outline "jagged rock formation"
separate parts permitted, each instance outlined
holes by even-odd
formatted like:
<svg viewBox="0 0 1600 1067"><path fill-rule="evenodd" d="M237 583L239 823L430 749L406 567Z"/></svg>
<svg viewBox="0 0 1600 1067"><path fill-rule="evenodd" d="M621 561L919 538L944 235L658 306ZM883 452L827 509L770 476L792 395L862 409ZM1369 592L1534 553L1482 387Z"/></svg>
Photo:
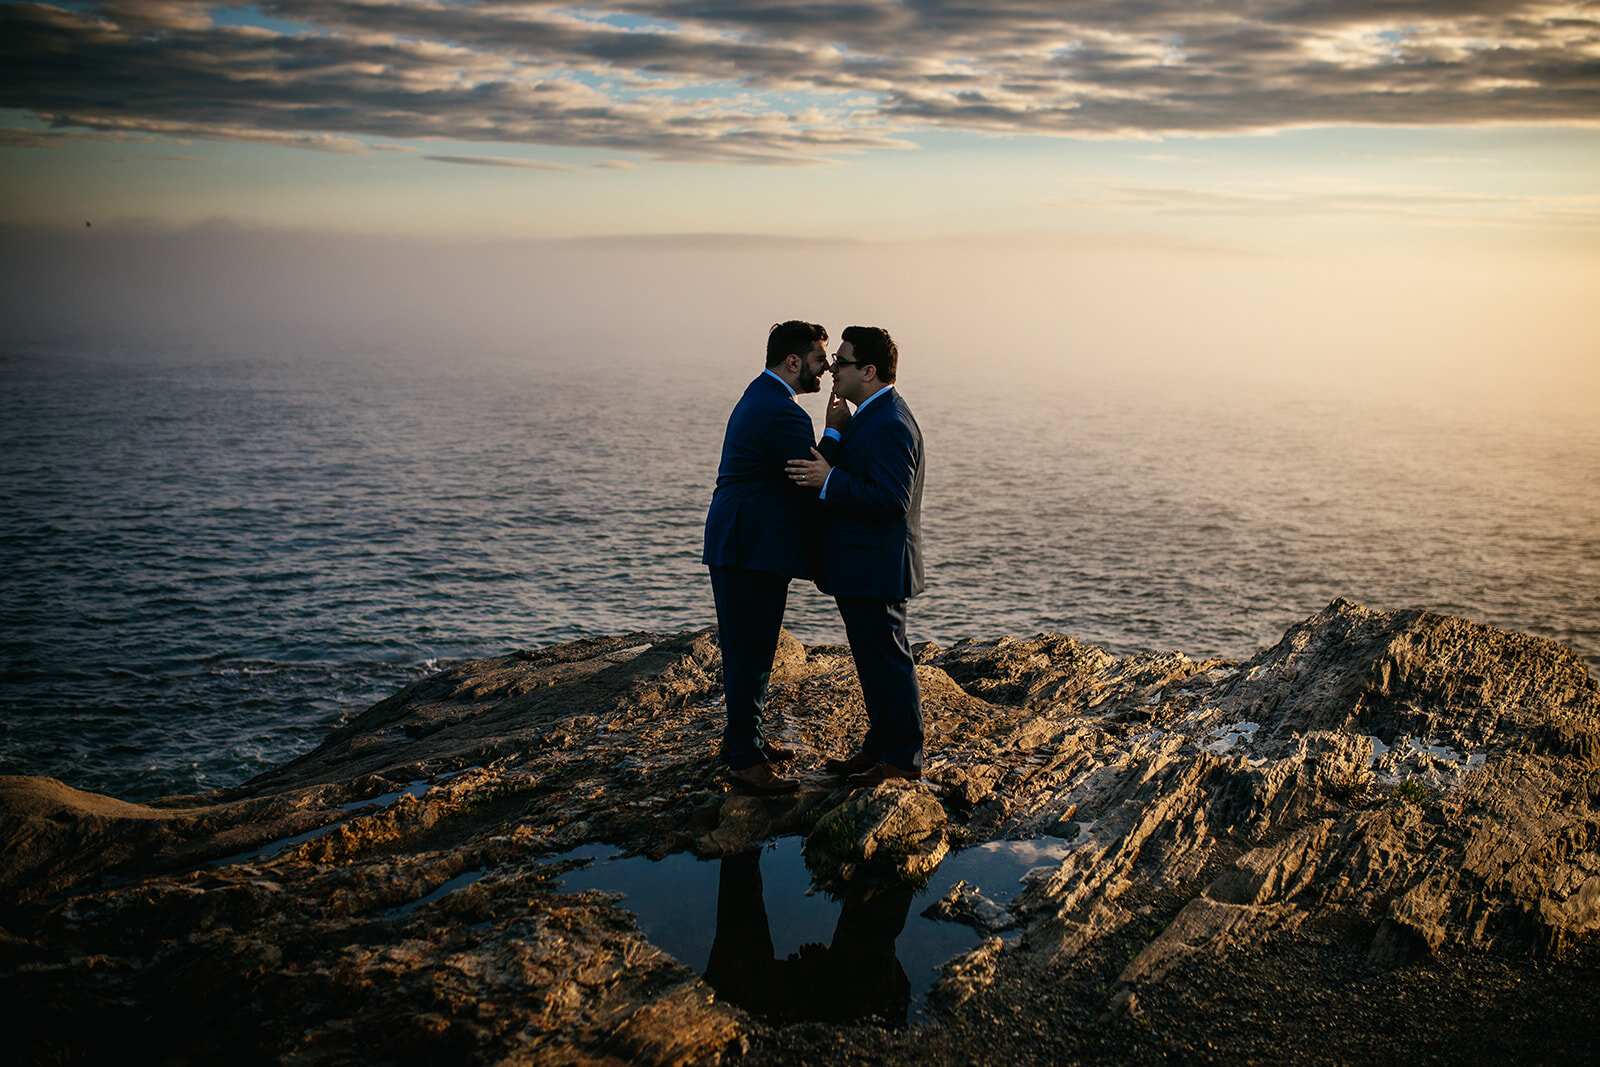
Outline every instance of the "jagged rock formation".
<svg viewBox="0 0 1600 1067"><path fill-rule="evenodd" d="M925 916L968 925L982 933L991 934L1010 928L1016 924L1016 918L1005 908L986 897L975 887L962 880L955 883L937 900L922 911Z"/></svg>
<svg viewBox="0 0 1600 1067"><path fill-rule="evenodd" d="M928 793L908 783L886 782L871 790L859 790L842 803L822 814L806 841L806 861L818 884L838 894L858 890L869 893L879 885L923 885L949 850L945 828L948 820L942 805Z"/></svg>
<svg viewBox="0 0 1600 1067"><path fill-rule="evenodd" d="M422 681L364 713L310 754L237 789L132 806L42 779L0 778L0 994L23 1021L12 1035L25 1060L145 1055L297 1062L706 1062L743 1053L763 1062L878 1060L1250 1058L1387 1059L1410 1032L1408 1059L1559 1055L1588 1048L1597 1028L1583 1009L1541 1017L1537 1005L1600 992L1592 947L1600 916L1600 693L1575 654L1552 643L1422 611L1376 612L1339 600L1248 662L1194 661L1174 652L1119 657L1054 634L917 650L930 739L924 783L853 795L813 774L788 798L730 793L715 760L722 719L715 634L631 634L465 664ZM904 1033L864 1025L771 1025L723 1002L699 977L654 947L604 894L560 892L563 850L601 840L646 855L730 856L782 834L811 834L823 875L877 856L914 878L954 843L1051 837L1061 860L1031 875L1007 913L1022 935L988 941L946 967L932 1025ZM814 763L849 750L866 725L848 652L785 641L775 666L772 712ZM1482 1030L1458 1003L1495 1005L1496 1025ZM1405 1030L1425 1008L1435 1030Z"/></svg>

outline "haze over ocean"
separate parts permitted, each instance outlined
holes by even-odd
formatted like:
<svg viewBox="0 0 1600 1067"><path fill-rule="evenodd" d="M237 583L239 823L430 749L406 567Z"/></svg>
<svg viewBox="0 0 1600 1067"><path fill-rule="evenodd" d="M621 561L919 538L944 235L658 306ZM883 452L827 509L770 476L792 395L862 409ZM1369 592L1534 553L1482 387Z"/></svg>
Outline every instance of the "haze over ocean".
<svg viewBox="0 0 1600 1067"><path fill-rule="evenodd" d="M1569 832L1600 810L1580 786L1594 694L1561 681L1600 659L1600 2L1066 2L553 0L31 0L0 3L0 771L15 848L0 863L22 926L8 942L20 1059L266 1058L288 1050L477 1057L837 1058L840 1049L897 1063L1293 1053L1360 1061L1415 1046L1520 1062L1595 1045L1595 1019L1549 1007L1594 999L1597 851ZM831 853L893 858L901 882L939 861L917 913L858 862L824 887L782 811L704 823L723 792L795 785L755 767L719 784L702 773L719 709L551 697L606 729L570 734L426 793L412 752L352 728L306 783L293 764L373 706L448 668L588 638L716 632L702 536L729 412L760 368L769 326L792 320L889 330L925 445L922 527L927 590L908 604L909 638L945 646L1060 633L1123 657L1279 664L1230 689L1199 669L1178 698L1095 694L1099 724L1025 723L928 692L927 792L856 798L902 825L821 818ZM1427 738L1400 712L1323 746L1293 742L1343 712L1327 681L1371 659L1336 626L1299 631L1287 657L1262 652L1307 618L1351 619L1344 597L1378 611L1432 610L1422 674L1495 656L1499 626L1517 654L1434 685ZM834 665L847 640L834 601L794 581L784 625L820 655L784 732L816 750L795 764L809 804L818 762L851 750ZM1275 873L1253 903L1213 907L1231 866ZM40 779L165 809L172 819L102 819L114 807ZM1315 807L1327 830L1290 854L1268 849ZM519 725L485 707L471 725L502 750ZM261 803L192 807L251 781ZM1028 936L984 941L998 905ZM718 1004L683 984L681 962L703 972ZM801 405L821 428L828 380ZM1455 700L1457 681L1507 699ZM165 873L211 856L180 885Z"/></svg>
<svg viewBox="0 0 1600 1067"><path fill-rule="evenodd" d="M901 389L922 422L930 457L924 512L930 586L909 612L914 640L1063 632L1121 653L1171 648L1196 656L1244 657L1340 594L1379 608L1423 606L1562 641L1600 668L1600 431L1579 406L1422 394L1378 373L1338 382L1145 361L1015 358L1015 343L912 319L767 299L742 308L736 295L674 318L666 301L643 330L581 315L461 336L339 331L298 321L204 331L147 323L120 332L33 328L0 352L0 574L0 772L54 775L75 786L137 799L233 784L312 747L330 728L411 680L450 662L596 634L708 627L714 618L699 547L726 412L758 368L764 327L778 316L881 322L904 339ZM805 643L844 643L833 603L797 582L787 625ZM1073 331L1037 336L1067 349ZM820 427L821 396L805 403Z"/></svg>

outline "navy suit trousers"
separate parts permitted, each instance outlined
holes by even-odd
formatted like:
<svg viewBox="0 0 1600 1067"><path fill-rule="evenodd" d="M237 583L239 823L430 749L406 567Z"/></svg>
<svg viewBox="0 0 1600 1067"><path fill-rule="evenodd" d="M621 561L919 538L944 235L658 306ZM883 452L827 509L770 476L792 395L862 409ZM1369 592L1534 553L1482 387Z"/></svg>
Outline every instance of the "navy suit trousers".
<svg viewBox="0 0 1600 1067"><path fill-rule="evenodd" d="M906 634L906 601L839 596L835 597L844 625L862 689L869 727L861 752L901 769L921 771L924 733L919 686Z"/></svg>
<svg viewBox="0 0 1600 1067"><path fill-rule="evenodd" d="M778 643L790 579L786 576L734 567L713 566L709 568L716 610L722 658L727 721L723 739L723 755L732 769L745 768L764 761L759 748L763 740L762 721L772 667Z"/></svg>

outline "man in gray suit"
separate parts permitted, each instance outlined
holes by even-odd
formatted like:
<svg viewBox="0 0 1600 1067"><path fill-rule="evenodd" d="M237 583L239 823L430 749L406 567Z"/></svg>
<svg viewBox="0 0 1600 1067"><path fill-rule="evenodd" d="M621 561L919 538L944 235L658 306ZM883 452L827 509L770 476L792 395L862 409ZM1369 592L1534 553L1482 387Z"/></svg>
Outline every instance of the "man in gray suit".
<svg viewBox="0 0 1600 1067"><path fill-rule="evenodd" d="M910 409L894 388L899 353L890 335L879 327L846 327L832 362L833 387L824 439L809 459L793 460L786 466L795 485L820 490L823 516L822 548L815 579L820 591L834 596L843 620L862 689L870 727L858 751L846 758L827 760L823 769L858 786L874 785L888 779L920 779L924 736L920 691L906 633L906 600L924 589L920 517L924 470L923 439ZM843 402L856 405L852 416Z"/></svg>

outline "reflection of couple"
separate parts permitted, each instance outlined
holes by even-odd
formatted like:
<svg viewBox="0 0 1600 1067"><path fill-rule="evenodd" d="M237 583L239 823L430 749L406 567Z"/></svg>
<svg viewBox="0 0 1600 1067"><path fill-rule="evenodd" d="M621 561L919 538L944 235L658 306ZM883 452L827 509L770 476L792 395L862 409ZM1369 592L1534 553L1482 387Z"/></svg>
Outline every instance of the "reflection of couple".
<svg viewBox="0 0 1600 1067"><path fill-rule="evenodd" d="M910 999L910 981L895 954L895 941L903 929L915 891L910 885L895 885L871 896L845 899L830 945L807 944L783 960L776 959L764 901L758 851L750 851L721 859L715 935L704 977L722 998L777 1021L809 1020L846 1022L873 1014L891 1022L904 1023Z"/></svg>
<svg viewBox="0 0 1600 1067"><path fill-rule="evenodd" d="M733 779L758 792L782 793L798 789L798 781L775 772L773 765L793 759L794 753L769 742L762 733L762 714L791 578L813 579L821 591L836 598L860 681L870 726L857 752L825 762L824 771L858 785L921 777L923 737L921 699L906 632L906 600L924 589L919 520L924 466L922 436L909 408L894 389L898 352L887 331L874 327L846 327L831 363L825 349L828 334L822 326L792 320L772 327L767 340L766 369L749 386L729 417L713 499L707 516L703 562L709 565L721 643L727 716L723 748ZM833 377L823 440L817 443L810 419L794 400L799 393L818 392L824 371Z"/></svg>

